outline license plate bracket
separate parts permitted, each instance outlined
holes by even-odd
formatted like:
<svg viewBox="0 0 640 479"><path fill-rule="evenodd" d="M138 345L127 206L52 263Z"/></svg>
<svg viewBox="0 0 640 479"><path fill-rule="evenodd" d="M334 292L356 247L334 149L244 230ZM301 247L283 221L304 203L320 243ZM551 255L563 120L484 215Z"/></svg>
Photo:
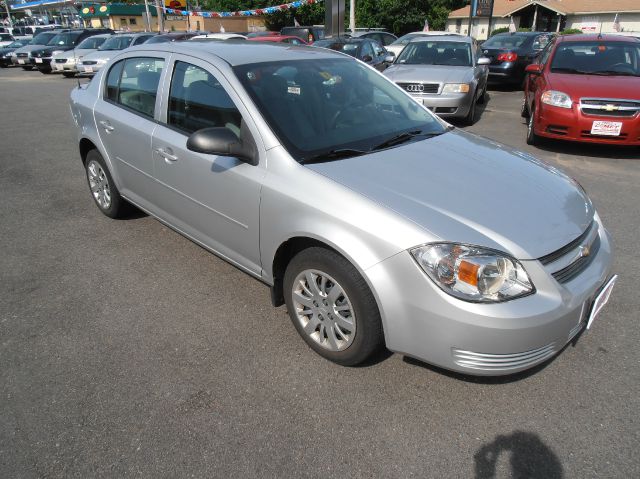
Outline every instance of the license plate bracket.
<svg viewBox="0 0 640 479"><path fill-rule="evenodd" d="M600 312L608 302L612 291L619 275L614 275L600 290L595 297L591 305L591 309L588 316L586 328L588 330Z"/></svg>

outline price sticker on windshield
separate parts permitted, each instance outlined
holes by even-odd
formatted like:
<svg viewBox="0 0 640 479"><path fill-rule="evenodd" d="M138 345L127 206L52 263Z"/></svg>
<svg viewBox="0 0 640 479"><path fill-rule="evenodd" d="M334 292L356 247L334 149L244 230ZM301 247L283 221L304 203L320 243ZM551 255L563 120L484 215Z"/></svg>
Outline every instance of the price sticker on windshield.
<svg viewBox="0 0 640 479"><path fill-rule="evenodd" d="M619 136L621 131L622 122L601 121L594 121L592 125L591 133L592 135L615 136Z"/></svg>

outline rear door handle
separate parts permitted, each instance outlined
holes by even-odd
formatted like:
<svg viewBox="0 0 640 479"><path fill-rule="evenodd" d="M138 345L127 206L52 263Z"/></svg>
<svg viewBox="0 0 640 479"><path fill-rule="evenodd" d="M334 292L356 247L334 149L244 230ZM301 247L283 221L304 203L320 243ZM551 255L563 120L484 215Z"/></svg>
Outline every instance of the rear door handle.
<svg viewBox="0 0 640 479"><path fill-rule="evenodd" d="M115 128L111 125L109 121L103 120L99 122L102 127L104 128L107 133L109 133L113 132Z"/></svg>
<svg viewBox="0 0 640 479"><path fill-rule="evenodd" d="M164 148L157 148L156 151L158 154L164 158L169 161L174 162L178 160L177 156L173 155L172 151L168 151L163 149Z"/></svg>

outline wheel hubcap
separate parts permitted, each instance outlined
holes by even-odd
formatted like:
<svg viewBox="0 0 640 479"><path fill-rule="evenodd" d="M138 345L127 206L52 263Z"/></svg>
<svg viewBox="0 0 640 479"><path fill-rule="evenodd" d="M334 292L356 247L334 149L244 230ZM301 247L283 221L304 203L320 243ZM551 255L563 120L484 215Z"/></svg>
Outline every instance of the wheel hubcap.
<svg viewBox="0 0 640 479"><path fill-rule="evenodd" d="M351 303L342 287L329 275L318 270L305 270L298 275L293 283L292 296L296 316L305 333L319 345L331 351L340 351L349 347L355 338L356 326L355 317Z"/></svg>
<svg viewBox="0 0 640 479"><path fill-rule="evenodd" d="M105 173L100 164L92 160L87 166L87 175L91 192L97 204L103 209L108 209L111 204L111 196L109 183Z"/></svg>

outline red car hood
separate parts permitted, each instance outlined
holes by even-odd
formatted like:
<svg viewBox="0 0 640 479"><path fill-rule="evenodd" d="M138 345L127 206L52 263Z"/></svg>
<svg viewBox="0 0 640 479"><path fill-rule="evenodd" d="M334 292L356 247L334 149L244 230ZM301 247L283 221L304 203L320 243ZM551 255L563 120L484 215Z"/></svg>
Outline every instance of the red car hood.
<svg viewBox="0 0 640 479"><path fill-rule="evenodd" d="M611 76L568 74L552 73L547 76L549 87L554 90L561 91L569 95L573 101L578 101L581 97L604 98L629 99L640 100L640 77L624 76Z"/></svg>

